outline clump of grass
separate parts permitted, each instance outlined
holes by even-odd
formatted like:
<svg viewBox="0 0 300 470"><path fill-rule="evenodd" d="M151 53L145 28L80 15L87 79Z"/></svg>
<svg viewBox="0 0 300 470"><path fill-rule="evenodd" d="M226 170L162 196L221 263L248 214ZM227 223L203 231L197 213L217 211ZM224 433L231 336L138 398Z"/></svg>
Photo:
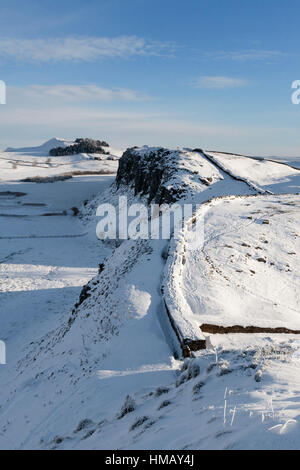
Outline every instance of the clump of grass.
<svg viewBox="0 0 300 470"><path fill-rule="evenodd" d="M82 420L81 420L78 425L75 431L73 432L76 433L81 432L81 431L94 424L92 420L87 418Z"/></svg>
<svg viewBox="0 0 300 470"><path fill-rule="evenodd" d="M142 416L144 417L139 417L132 425L129 430L132 431L139 427L146 422L149 418L146 416Z"/></svg>
<svg viewBox="0 0 300 470"><path fill-rule="evenodd" d="M121 419L128 414L132 412L136 409L136 404L134 399L129 395L126 396L126 397L123 405L118 416L118 419Z"/></svg>
<svg viewBox="0 0 300 470"><path fill-rule="evenodd" d="M197 382L194 386L192 390L194 395L198 395L199 394L201 389L204 385L204 382L202 381L198 381L200 382Z"/></svg>
<svg viewBox="0 0 300 470"><path fill-rule="evenodd" d="M166 407L170 405L171 403L171 401L167 400L165 400L159 405L158 410L162 410L161 409Z"/></svg>
<svg viewBox="0 0 300 470"><path fill-rule="evenodd" d="M195 378L200 374L200 367L196 360L189 360L185 361L182 367L181 372L182 372L179 378L176 383L177 388L178 387L185 382Z"/></svg>
<svg viewBox="0 0 300 470"><path fill-rule="evenodd" d="M155 396L157 397L161 397L160 396L169 392L169 388L165 387L158 387L155 392Z"/></svg>

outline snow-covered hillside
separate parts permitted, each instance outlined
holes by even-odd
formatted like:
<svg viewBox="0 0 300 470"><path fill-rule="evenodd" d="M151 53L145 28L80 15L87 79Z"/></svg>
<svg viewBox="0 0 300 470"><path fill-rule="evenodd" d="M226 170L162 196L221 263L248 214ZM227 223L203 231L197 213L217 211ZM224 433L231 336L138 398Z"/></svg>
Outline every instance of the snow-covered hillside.
<svg viewBox="0 0 300 470"><path fill-rule="evenodd" d="M10 173L1 172L0 200L3 223L0 229L1 328L0 338L7 343L7 366L0 366L1 381L7 385L0 390L0 448L37 449L106 449L299 448L298 416L299 376L298 372L300 337L290 334L258 333L220 334L199 330L203 323L227 327L232 325L299 329L299 248L297 211L300 205L298 172L271 161L267 179L258 171L254 160L229 157L189 150L171 150L144 147L131 149L121 158L116 183L111 175L76 176L69 180L40 184L21 182L27 169L10 169ZM104 243L96 239L96 208L102 201L117 204L119 195L126 195L134 202L172 202L200 204L206 221L204 247L185 245L186 225L179 240L132 240ZM183 360L182 353L187 328L204 336L207 349L193 352L190 358ZM19 152L4 154L3 165L8 154L25 161L38 158ZM81 156L89 170L104 163ZM70 210L72 206L80 207L80 218L75 218ZM30 176L41 176L39 167L32 167ZM53 175L51 167L46 167L43 176ZM60 158L73 168L67 157L55 157L55 162ZM290 195L271 195L270 191L277 193L294 193ZM178 328L184 333L179 339Z"/></svg>
<svg viewBox="0 0 300 470"><path fill-rule="evenodd" d="M300 180L300 169L283 163L282 164L262 158L261 159L217 152L207 152L207 154L213 158L215 162L221 165L226 170L230 171L234 175L246 179L250 182L265 190L276 193L295 193L299 192Z"/></svg>
<svg viewBox="0 0 300 470"><path fill-rule="evenodd" d="M107 150L108 154L82 154L58 157L49 157L49 150L58 146L65 147L75 142L54 138L37 147L23 148L15 149L10 147L4 151L0 151L0 181L15 181L35 178L33 181L43 181L47 178L49 182L57 177L68 178L68 177L89 174L115 174L118 168L118 161L123 151L108 147Z"/></svg>
<svg viewBox="0 0 300 470"><path fill-rule="evenodd" d="M225 198L213 201L202 208L200 216L205 218L205 243L197 246L194 239L192 247L187 240L190 227L187 228L187 232L176 248L178 255L167 280L177 301L181 296L184 301L181 307L183 317L206 333L221 332L227 329L233 332L243 332L244 328L268 330L285 329L300 331L300 299L299 295L300 273L299 211L300 199L294 196L269 196L237 197Z"/></svg>

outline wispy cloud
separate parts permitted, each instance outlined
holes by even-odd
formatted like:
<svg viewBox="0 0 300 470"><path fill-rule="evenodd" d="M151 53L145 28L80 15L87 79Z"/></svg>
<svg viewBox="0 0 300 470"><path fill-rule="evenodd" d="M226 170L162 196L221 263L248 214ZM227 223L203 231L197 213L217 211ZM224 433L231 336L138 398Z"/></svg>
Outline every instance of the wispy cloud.
<svg viewBox="0 0 300 470"><path fill-rule="evenodd" d="M175 46L169 43L150 41L134 36L121 36L113 38L101 37L74 37L39 39L30 39L4 38L0 39L0 60L13 60L27 62L51 62L74 61L91 61L99 59L112 58L127 58L135 56L152 55L173 55Z"/></svg>
<svg viewBox="0 0 300 470"><path fill-rule="evenodd" d="M272 61L277 60L281 58L289 56L290 54L281 51L275 50L253 49L238 51L227 51L207 52L205 55L210 58L219 59L231 60L236 61Z"/></svg>
<svg viewBox="0 0 300 470"><path fill-rule="evenodd" d="M224 89L240 87L246 86L248 83L248 81L243 79L224 76L202 76L192 81L192 86L196 88L217 89Z"/></svg>
<svg viewBox="0 0 300 470"><path fill-rule="evenodd" d="M67 104L78 104L92 102L129 101L146 101L151 99L151 97L141 92L129 89L115 88L111 89L92 84L90 85L67 85L54 85L50 86L38 85L34 85L22 87L8 87L7 91L8 101L13 105L36 104L43 105L47 104L48 106Z"/></svg>

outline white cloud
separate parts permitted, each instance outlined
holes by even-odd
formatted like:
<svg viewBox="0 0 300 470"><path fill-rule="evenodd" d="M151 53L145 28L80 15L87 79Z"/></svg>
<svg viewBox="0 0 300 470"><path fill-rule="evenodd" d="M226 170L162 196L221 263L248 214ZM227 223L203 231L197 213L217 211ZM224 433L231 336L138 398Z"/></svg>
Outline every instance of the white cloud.
<svg viewBox="0 0 300 470"><path fill-rule="evenodd" d="M8 87L7 91L8 99L8 104L14 105L33 104L43 105L48 104L49 106L60 105L67 103L78 103L121 101L143 101L151 99L149 96L138 91L128 89L118 88L109 89L96 85L54 85L50 86L40 85L32 85L23 87Z"/></svg>
<svg viewBox="0 0 300 470"><path fill-rule="evenodd" d="M247 80L237 78L222 76L201 76L196 79L192 82L192 86L197 88L216 89L224 89L240 87L245 86L248 84Z"/></svg>
<svg viewBox="0 0 300 470"><path fill-rule="evenodd" d="M126 58L134 56L149 55L171 55L174 50L174 46L168 43L150 41L134 36L120 36L115 38L101 37L72 37L41 39L30 39L4 38L0 39L0 59L5 60L14 60L26 62L30 61L45 62L78 61L91 61L99 59L119 57L120 58Z"/></svg>
<svg viewBox="0 0 300 470"><path fill-rule="evenodd" d="M291 55L277 50L250 49L249 50L239 51L230 51L208 52L207 51L206 56L216 59L228 59L236 61L272 61L276 59L282 58Z"/></svg>

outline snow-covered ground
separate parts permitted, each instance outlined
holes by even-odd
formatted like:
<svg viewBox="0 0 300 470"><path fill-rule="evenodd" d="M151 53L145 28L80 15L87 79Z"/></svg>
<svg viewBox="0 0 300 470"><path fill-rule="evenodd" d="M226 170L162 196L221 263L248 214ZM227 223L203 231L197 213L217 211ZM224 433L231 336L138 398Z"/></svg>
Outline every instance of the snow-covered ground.
<svg viewBox="0 0 300 470"><path fill-rule="evenodd" d="M181 202L207 203L200 208L205 214L205 246L186 247L182 264L185 229L179 241L157 240L128 240L120 244L99 242L95 235L97 205L104 201L115 202L120 194L128 194L130 200L144 201L129 188L112 186L114 175L75 176L71 179L42 184L21 182L27 176L54 176L74 170L74 157L52 157L62 168L27 166L28 162L47 161L40 148L2 153L0 157L1 174L0 189L0 337L7 345L7 365L0 367L1 388L0 393L0 448L5 449L106 449L299 448L299 376L300 336L283 334L208 334L207 350L195 352L190 359L173 358L173 349L177 340L167 317L161 292L162 281L166 287L170 309L196 329L204 322L223 326L242 325L299 328L299 196L298 172L271 161L267 181L250 160L218 159L219 166L200 152L173 152L168 157L176 171L165 184L185 188ZM79 157L87 172L108 165L111 174L116 171L115 160L94 161L83 155ZM6 157L20 159L17 168L6 168ZM293 194L284 196L264 194L265 190ZM72 216L73 206L80 208L80 218Z"/></svg>

